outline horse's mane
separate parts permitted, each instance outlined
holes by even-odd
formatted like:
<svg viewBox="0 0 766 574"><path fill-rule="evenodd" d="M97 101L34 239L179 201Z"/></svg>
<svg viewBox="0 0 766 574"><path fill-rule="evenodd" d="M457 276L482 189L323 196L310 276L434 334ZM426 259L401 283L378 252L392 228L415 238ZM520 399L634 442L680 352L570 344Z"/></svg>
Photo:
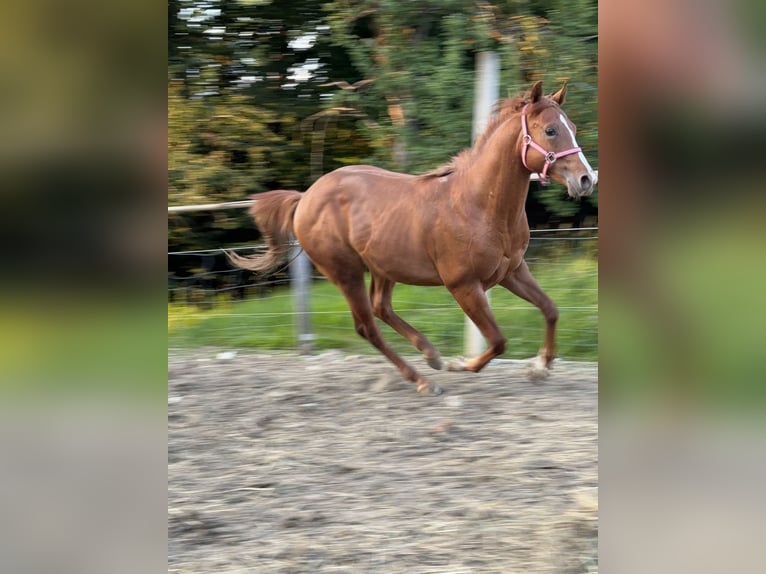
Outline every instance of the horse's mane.
<svg viewBox="0 0 766 574"><path fill-rule="evenodd" d="M421 175L422 178L430 178L446 176L470 165L494 132L508 119L515 113L519 112L527 102L528 94L523 97L518 97L499 100L493 107L493 115L485 128L477 138L472 147L466 148L457 154L447 163L435 169Z"/></svg>

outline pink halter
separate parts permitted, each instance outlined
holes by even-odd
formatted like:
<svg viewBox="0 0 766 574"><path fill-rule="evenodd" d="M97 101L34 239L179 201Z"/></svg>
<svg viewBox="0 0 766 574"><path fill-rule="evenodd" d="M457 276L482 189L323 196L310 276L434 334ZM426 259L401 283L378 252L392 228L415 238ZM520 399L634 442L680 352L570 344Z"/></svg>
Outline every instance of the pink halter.
<svg viewBox="0 0 766 574"><path fill-rule="evenodd" d="M548 169L558 158L580 152L582 148L576 147L559 152L548 151L538 144L534 142L528 132L525 112L529 104L526 104L521 112L521 117L523 140L523 144L521 154L523 165L530 171L532 171L527 164L526 159L527 151L530 146L545 156L545 164L541 173L539 173L539 182L545 186L549 185L550 180L547 174Z"/></svg>

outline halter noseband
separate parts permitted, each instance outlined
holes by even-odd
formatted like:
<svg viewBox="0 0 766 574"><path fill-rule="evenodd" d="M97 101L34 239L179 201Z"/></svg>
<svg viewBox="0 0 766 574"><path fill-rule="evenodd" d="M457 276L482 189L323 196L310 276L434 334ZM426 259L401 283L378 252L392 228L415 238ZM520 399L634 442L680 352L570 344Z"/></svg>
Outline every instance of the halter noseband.
<svg viewBox="0 0 766 574"><path fill-rule="evenodd" d="M546 186L550 184L550 179L547 174L548 169L558 158L577 153L581 151L581 147L575 147L559 152L548 151L538 144L534 142L528 132L526 118L526 110L529 104L523 107L521 112L522 136L522 147L521 156L523 164L529 171L533 171L527 164L526 159L527 151L530 146L545 156L545 164L542 172L538 174L540 184Z"/></svg>

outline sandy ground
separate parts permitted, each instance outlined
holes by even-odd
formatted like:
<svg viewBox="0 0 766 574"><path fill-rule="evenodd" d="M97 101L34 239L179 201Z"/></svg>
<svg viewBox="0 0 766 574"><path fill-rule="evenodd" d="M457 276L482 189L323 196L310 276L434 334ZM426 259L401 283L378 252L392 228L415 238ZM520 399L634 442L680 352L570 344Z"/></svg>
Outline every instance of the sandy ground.
<svg viewBox="0 0 766 574"><path fill-rule="evenodd" d="M431 371L419 357L410 360L445 391L437 397L421 397L384 358L327 353L317 356L238 354L209 349L170 353L168 410L169 506L169 572L317 573L597 573L597 365L590 363L556 362L551 378L537 385L526 380L522 362L495 361L479 374Z"/></svg>

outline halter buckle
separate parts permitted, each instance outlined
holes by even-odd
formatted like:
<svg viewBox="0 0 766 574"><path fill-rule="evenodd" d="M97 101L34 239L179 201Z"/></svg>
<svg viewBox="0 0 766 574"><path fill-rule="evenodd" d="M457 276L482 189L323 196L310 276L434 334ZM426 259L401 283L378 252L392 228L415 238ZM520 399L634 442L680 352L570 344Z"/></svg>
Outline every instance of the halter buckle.
<svg viewBox="0 0 766 574"><path fill-rule="evenodd" d="M550 164L554 164L557 159L557 157L555 153L551 151L546 154L546 161Z"/></svg>

